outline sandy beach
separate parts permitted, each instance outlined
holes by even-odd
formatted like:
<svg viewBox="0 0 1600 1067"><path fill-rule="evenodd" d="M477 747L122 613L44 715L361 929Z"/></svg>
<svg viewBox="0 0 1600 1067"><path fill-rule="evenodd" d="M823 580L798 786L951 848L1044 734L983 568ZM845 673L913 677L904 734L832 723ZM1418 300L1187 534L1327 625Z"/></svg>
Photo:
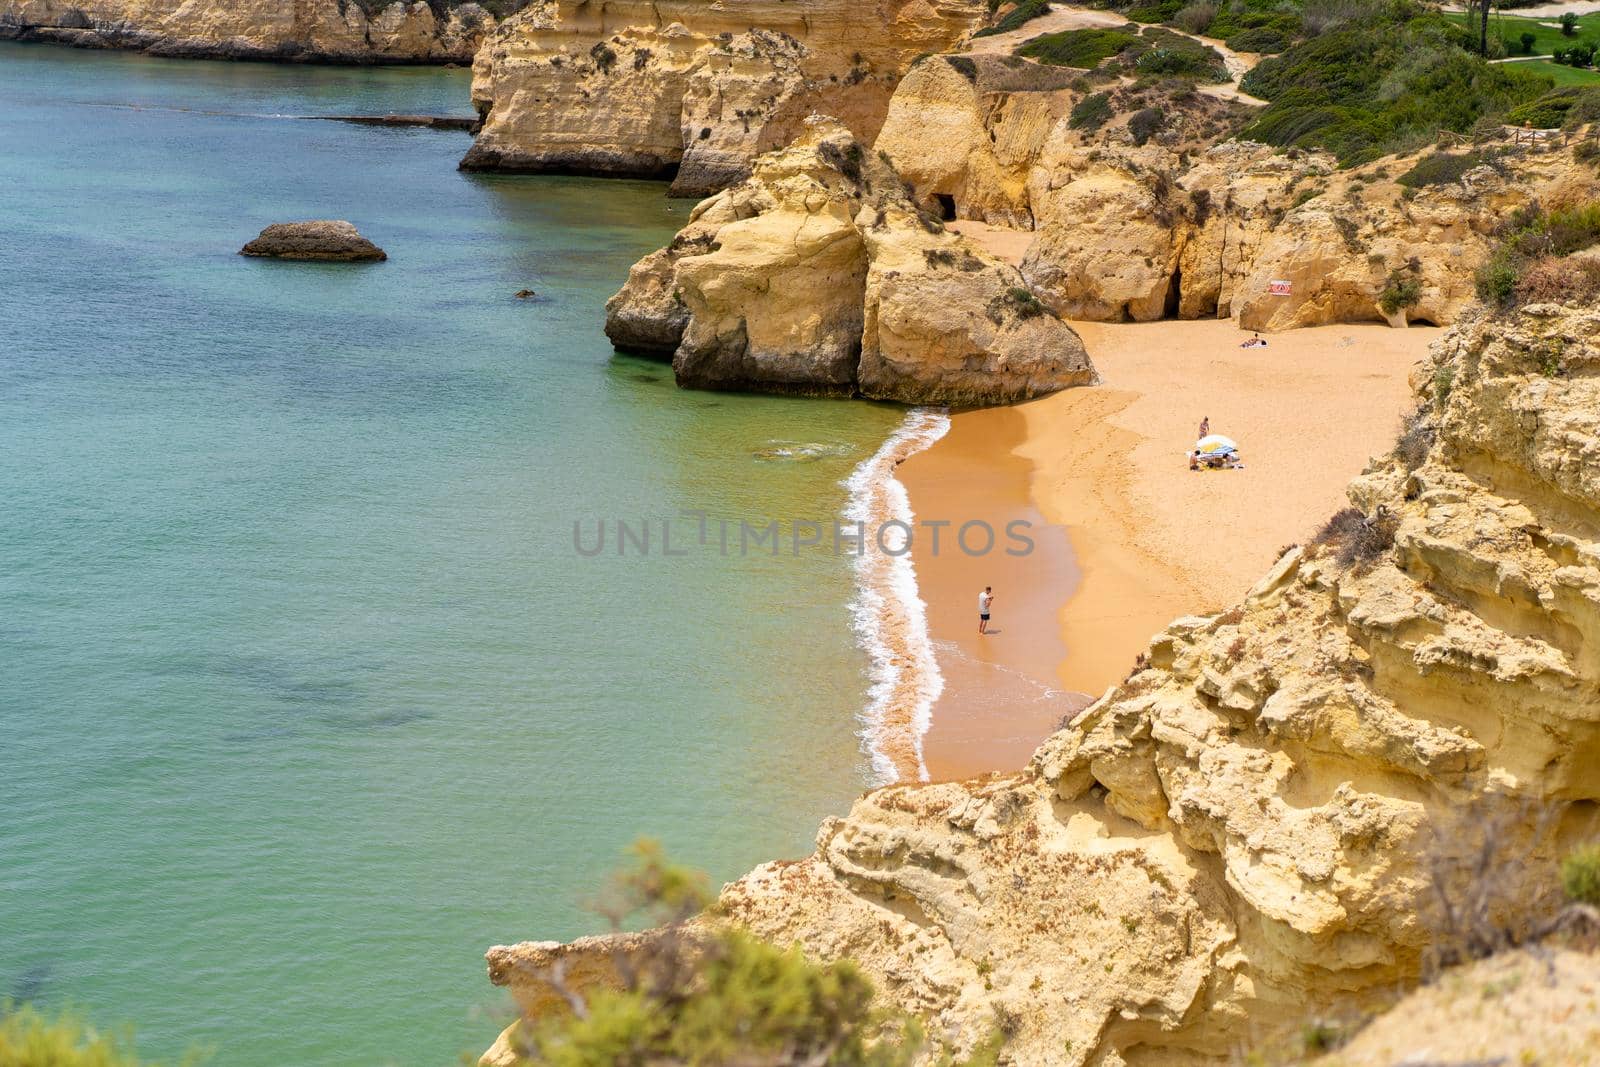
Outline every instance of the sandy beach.
<svg viewBox="0 0 1600 1067"><path fill-rule="evenodd" d="M1271 335L1266 348L1241 349L1245 334L1227 320L1125 324L1074 323L1105 382L1007 409L955 413L947 438L904 463L899 473L917 515L1033 515L1064 530L1064 539L1021 561L913 554L938 660L947 680L924 742L929 773L935 778L1015 768L1060 719L1125 675L1151 636L1179 615L1219 610L1240 598L1286 545L1301 541L1344 502L1345 484L1392 444L1409 401L1408 373L1440 330L1338 324ZM1202 418L1239 443L1246 466L1236 471L1190 472L1185 458ZM997 586L996 635L981 639L974 633L977 591L986 583ZM1048 698L1030 702L992 683L1001 666Z"/></svg>
<svg viewBox="0 0 1600 1067"><path fill-rule="evenodd" d="M1061 689L1056 669L1066 655L1058 619L1062 599L1077 588L1078 578L1064 527L1050 524L1032 500L1033 464L1018 451L1026 440L1027 422L1015 408L991 408L952 416L949 432L928 451L913 456L898 468L921 529L943 521L938 553L925 533L913 545L918 593L926 605L927 629L944 683L922 746L929 777L945 780L1023 764L1041 739L1084 700L1072 701ZM985 585L994 587L993 621L988 636L977 635L977 597ZM1006 536L1008 523L1027 524L1013 528L1032 544ZM971 527L963 548L957 533L966 522L984 524ZM996 533L993 548L985 553L986 528ZM961 709L961 714L939 714L939 709Z"/></svg>

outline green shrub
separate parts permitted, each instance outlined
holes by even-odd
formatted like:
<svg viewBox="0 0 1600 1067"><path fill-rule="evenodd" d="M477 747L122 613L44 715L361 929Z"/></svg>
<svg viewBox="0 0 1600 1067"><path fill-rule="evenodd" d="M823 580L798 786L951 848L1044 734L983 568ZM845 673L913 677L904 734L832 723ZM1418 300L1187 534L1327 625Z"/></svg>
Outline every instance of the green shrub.
<svg viewBox="0 0 1600 1067"><path fill-rule="evenodd" d="M1491 158L1484 153L1475 151L1462 153L1435 152L1419 160L1407 171L1396 179L1400 185L1416 188L1447 184L1458 181L1469 171L1487 162Z"/></svg>
<svg viewBox="0 0 1600 1067"><path fill-rule="evenodd" d="M1280 30L1264 27L1244 30L1224 40L1228 47L1236 51L1269 54L1280 53L1289 47L1293 37Z"/></svg>
<svg viewBox="0 0 1600 1067"><path fill-rule="evenodd" d="M871 982L849 961L825 964L807 960L798 947L780 948L736 929L694 929L688 921L711 901L702 878L666 863L654 846L640 846L638 866L614 882L606 904L596 909L617 927L634 916L655 928L627 951L626 966L618 965L621 987L570 992L582 1010L523 1024L512 1040L520 1062L532 1067L586 1067L617 1064L732 1064L825 1063L835 1067L909 1067L930 1052L920 1024L907 1016L876 1007ZM970 1067L993 1067L1003 1036L993 1033L969 1062Z"/></svg>
<svg viewBox="0 0 1600 1067"><path fill-rule="evenodd" d="M1109 93L1099 92L1085 97L1073 106L1070 115L1069 124L1071 128L1088 131L1098 130L1108 121L1113 113Z"/></svg>
<svg viewBox="0 0 1600 1067"><path fill-rule="evenodd" d="M1216 82L1226 82L1231 79L1222 56L1216 50L1199 42L1164 29L1152 28L1142 33L1141 42L1149 46L1136 60L1136 70L1144 74L1190 77Z"/></svg>
<svg viewBox="0 0 1600 1067"><path fill-rule="evenodd" d="M1393 315L1402 309L1413 307L1420 302L1422 291L1421 280L1413 272L1406 270L1396 270L1391 272L1379 297L1379 305L1386 315Z"/></svg>
<svg viewBox="0 0 1600 1067"><path fill-rule="evenodd" d="M0 1001L0 1063L7 1067L139 1067L140 1062L133 1051L131 1039L125 1036L97 1031L72 1015L47 1017L28 1005L17 1007Z"/></svg>
<svg viewBox="0 0 1600 1067"><path fill-rule="evenodd" d="M1442 411L1453 389L1455 371L1453 365L1445 364L1436 368L1433 378L1434 397L1437 407Z"/></svg>
<svg viewBox="0 0 1600 1067"><path fill-rule="evenodd" d="M1140 47L1139 38L1131 33L1116 29L1079 29L1043 35L1027 42L1015 51L1017 55L1038 60L1047 64L1088 69L1115 55Z"/></svg>
<svg viewBox="0 0 1600 1067"><path fill-rule="evenodd" d="M1548 243L1548 253L1558 256L1564 256L1600 243L1600 203L1593 201L1570 208L1550 213L1544 223L1544 230Z"/></svg>
<svg viewBox="0 0 1600 1067"><path fill-rule="evenodd" d="M1559 19L1561 35L1569 37L1574 36L1577 30L1578 16L1572 12L1564 12Z"/></svg>
<svg viewBox="0 0 1600 1067"><path fill-rule="evenodd" d="M1476 270L1474 277L1476 295L1486 304L1502 308L1510 306L1514 299L1516 287L1520 277L1520 271L1517 263L1512 257L1497 253Z"/></svg>
<svg viewBox="0 0 1600 1067"><path fill-rule="evenodd" d="M1049 12L1050 8L1048 0L1021 0L1023 1L995 25L978 31L974 36L979 37L1008 33L1018 29L1028 22Z"/></svg>
<svg viewBox="0 0 1600 1067"><path fill-rule="evenodd" d="M960 55L947 55L945 59L948 65L961 74L968 81L975 84L977 79L977 69L976 62L968 56Z"/></svg>
<svg viewBox="0 0 1600 1067"><path fill-rule="evenodd" d="M1506 121L1514 125L1548 129L1561 126L1575 107L1586 96L1600 98L1600 91L1573 86L1556 89L1511 110L1506 117Z"/></svg>
<svg viewBox="0 0 1600 1067"><path fill-rule="evenodd" d="M1600 907L1600 843L1593 843L1577 848L1563 860L1561 866L1562 887L1568 898L1575 902Z"/></svg>
<svg viewBox="0 0 1600 1067"><path fill-rule="evenodd" d="M1157 0L1157 2L1140 4L1127 10L1126 17L1135 22L1149 24L1164 22L1174 17L1185 5L1186 0Z"/></svg>
<svg viewBox="0 0 1600 1067"><path fill-rule="evenodd" d="M1532 55L1534 46L1537 41L1536 35L1530 32L1522 32L1519 37L1519 41L1521 48L1521 52L1526 55Z"/></svg>
<svg viewBox="0 0 1600 1067"><path fill-rule="evenodd" d="M1241 136L1282 146L1319 147L1332 151L1345 166L1361 163L1407 146L1427 143L1441 128L1463 133L1485 114L1499 114L1549 91L1553 79L1517 64L1491 64L1469 51L1473 43L1464 26L1407 0L1370 5L1372 17L1343 22L1258 64L1241 82L1243 90L1270 102Z"/></svg>

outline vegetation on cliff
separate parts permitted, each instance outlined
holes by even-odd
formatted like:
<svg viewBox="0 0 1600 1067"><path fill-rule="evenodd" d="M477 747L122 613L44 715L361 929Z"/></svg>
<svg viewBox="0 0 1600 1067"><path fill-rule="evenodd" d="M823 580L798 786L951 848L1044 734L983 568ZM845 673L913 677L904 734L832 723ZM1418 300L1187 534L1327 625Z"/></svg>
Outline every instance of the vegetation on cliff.
<svg viewBox="0 0 1600 1067"><path fill-rule="evenodd" d="M1573 255L1600 244L1600 202L1590 202L1566 209L1546 213L1537 202L1511 215L1497 232L1498 242L1487 262L1475 274L1476 293L1484 303L1501 310L1533 303L1585 303L1600 294L1600 260Z"/></svg>
<svg viewBox="0 0 1600 1067"><path fill-rule="evenodd" d="M0 1066L9 1067L160 1067L148 1061L141 1061L134 1051L132 1038L128 1034L103 1031L90 1026L80 1018L68 1013L50 1017L28 1005L14 1006L0 1001ZM191 1056L184 1063L197 1063L197 1057Z"/></svg>
<svg viewBox="0 0 1600 1067"><path fill-rule="evenodd" d="M1275 145L1326 148L1346 166L1419 148L1443 130L1466 132L1485 117L1503 116L1516 107L1539 97L1553 87L1549 76L1518 69L1516 64L1490 64L1473 52L1474 42L1463 26L1410 0L1388 0L1359 5L1364 13L1263 61L1242 80L1240 87L1270 104L1243 136Z"/></svg>
<svg viewBox="0 0 1600 1067"><path fill-rule="evenodd" d="M1053 65L1093 69L1112 59L1112 67L1136 74L1174 76L1213 82L1229 81L1229 75L1222 57L1216 50L1190 37L1157 27L1141 27L1131 24L1120 28L1089 28L1063 31L1039 36L1017 48L1017 55Z"/></svg>
<svg viewBox="0 0 1600 1067"><path fill-rule="evenodd" d="M955 1064L930 1044L919 1021L875 1004L873 984L848 960L826 963L809 961L798 947L782 948L730 926L711 928L695 921L714 902L703 875L668 863L656 845L644 841L634 847L634 865L615 876L595 910L616 929L641 922L652 927L652 935L634 940L615 960L615 984L580 990L553 976L570 1010L513 1030L505 1042L526 1067L681 1067L737 1064L746 1067L824 1064L834 1067L909 1067L912 1063ZM1000 1037L997 1033L962 1067L993 1067Z"/></svg>

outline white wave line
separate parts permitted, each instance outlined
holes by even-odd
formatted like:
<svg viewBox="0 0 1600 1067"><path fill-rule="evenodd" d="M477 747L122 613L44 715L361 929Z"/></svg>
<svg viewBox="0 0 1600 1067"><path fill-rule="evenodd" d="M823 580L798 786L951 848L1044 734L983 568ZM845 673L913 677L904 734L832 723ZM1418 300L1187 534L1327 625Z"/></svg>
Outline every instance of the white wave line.
<svg viewBox="0 0 1600 1067"><path fill-rule="evenodd" d="M943 409L915 408L872 457L860 464L843 484L850 491L844 517L851 523L865 523L865 543L855 562L857 594L852 606L854 629L869 661L870 684L860 732L878 785L899 779L896 763L884 748L891 730L890 713L903 704L909 704L910 746L915 755L919 780L929 779L923 756L923 738L931 723L932 708L944 685L929 635L924 602L920 599L911 553L890 554L903 546L903 536L887 538L890 551L878 551L876 532L893 519L910 529L915 521L905 487L893 474L899 462L931 446L949 431L949 416ZM898 633L903 647L898 655L891 638Z"/></svg>

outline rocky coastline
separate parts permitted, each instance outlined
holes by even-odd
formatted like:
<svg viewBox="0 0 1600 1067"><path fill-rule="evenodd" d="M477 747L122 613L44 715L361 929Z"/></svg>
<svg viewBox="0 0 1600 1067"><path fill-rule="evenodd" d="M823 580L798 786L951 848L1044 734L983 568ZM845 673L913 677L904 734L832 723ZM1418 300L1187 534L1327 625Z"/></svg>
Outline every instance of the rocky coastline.
<svg viewBox="0 0 1600 1067"><path fill-rule="evenodd" d="M703 197L744 179L755 156L790 143L813 112L832 115L867 143L876 135L900 77L918 55L951 49L987 17L983 0L890 0L870 8L835 0L736 0L710 5L688 0L620 0L597 7L579 0L537 0L490 35L474 63L473 100L484 126L462 163L465 169L672 179L671 196Z"/></svg>
<svg viewBox="0 0 1600 1067"><path fill-rule="evenodd" d="M635 265L625 286L607 305L606 331L618 348L671 359L679 385L808 395L861 396L911 403L972 404L1012 402L1097 380L1078 335L1034 298L1017 270L952 232L916 206L887 160L872 154L842 124L816 116L789 148L760 157L750 178L701 203L672 244Z"/></svg>
<svg viewBox="0 0 1600 1067"><path fill-rule="evenodd" d="M296 0L244 0L224 5L183 3L179 0L84 0L71 4L56 0L0 0L0 39L64 44L82 48L130 50L161 57L341 65L404 64L471 64L485 36L519 3L404 0Z"/></svg>
<svg viewBox="0 0 1600 1067"><path fill-rule="evenodd" d="M1600 541L1598 380L1600 319L1590 308L1540 304L1500 317L1475 309L1437 344L1414 378L1417 409L1397 447L1350 484L1351 511L1309 543L1288 549L1242 602L1218 614L1180 618L1155 637L1124 680L1043 745L1023 771L962 782L895 785L863 796L846 817L825 821L813 857L764 865L724 889L716 913L780 943L796 942L821 959L853 959L890 1000L970 1050L999 1020L1015 1063L1212 1063L1286 1037L1319 1013L1370 1011L1472 935L1446 903L1477 891L1472 913L1512 933L1538 925L1555 907L1555 860L1588 834L1600 795ZM594 937L567 945L533 942L490 949L490 975L531 1015L552 1010L551 966L603 980L617 942ZM504 1040L484 1062L511 1063Z"/></svg>

